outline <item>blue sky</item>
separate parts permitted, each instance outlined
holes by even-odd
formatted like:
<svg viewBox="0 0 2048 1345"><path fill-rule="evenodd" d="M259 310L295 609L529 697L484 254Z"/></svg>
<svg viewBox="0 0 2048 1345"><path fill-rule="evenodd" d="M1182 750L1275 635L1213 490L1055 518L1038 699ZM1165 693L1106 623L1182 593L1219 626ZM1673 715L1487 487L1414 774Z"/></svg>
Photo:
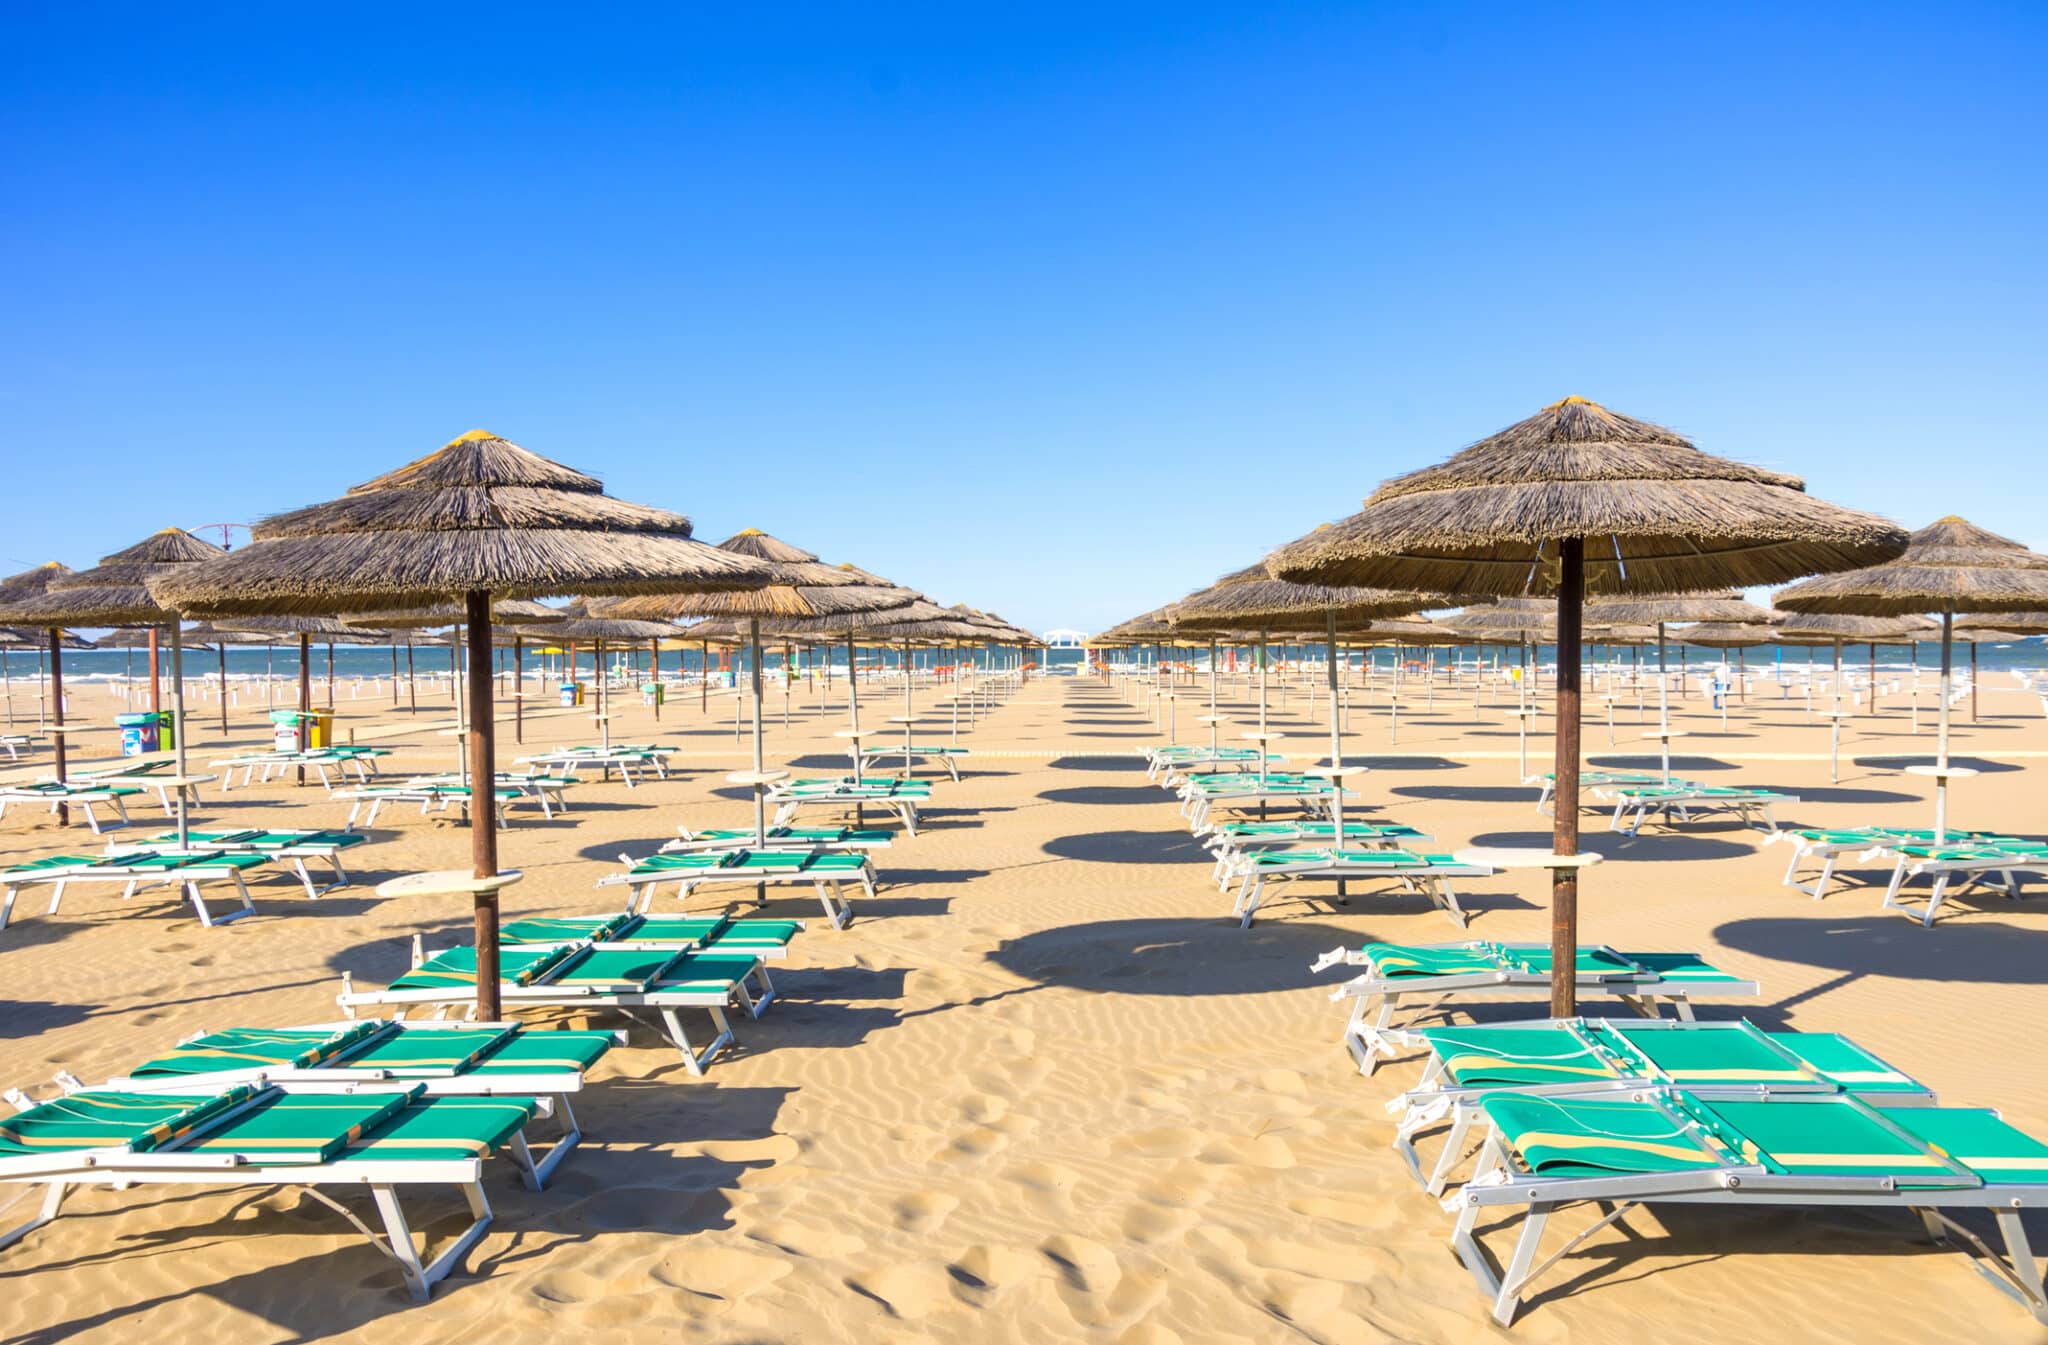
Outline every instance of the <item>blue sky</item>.
<svg viewBox="0 0 2048 1345"><path fill-rule="evenodd" d="M616 495L688 511L709 541L748 525L1030 626L1098 626L1171 599L1344 512L1386 475L1427 464L1567 393L1678 427L1709 450L1805 474L1815 494L1920 524L1949 511L2041 546L2048 295L2048 6L1924 6L1177 6L520 8L17 10L0 70L0 427L8 490L0 563L88 562L163 525L239 521L327 497L479 425L603 477Z"/></svg>

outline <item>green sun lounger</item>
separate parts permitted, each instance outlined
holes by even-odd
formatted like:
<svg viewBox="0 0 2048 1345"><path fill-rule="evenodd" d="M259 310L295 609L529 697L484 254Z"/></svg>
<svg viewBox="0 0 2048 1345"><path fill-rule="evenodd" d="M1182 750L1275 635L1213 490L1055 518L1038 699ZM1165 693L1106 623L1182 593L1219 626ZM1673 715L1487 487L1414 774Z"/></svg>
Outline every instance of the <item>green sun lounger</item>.
<svg viewBox="0 0 2048 1345"><path fill-rule="evenodd" d="M763 797L775 810L771 825L778 828L789 825L802 808L818 808L855 812L857 822L863 810L872 807L894 816L908 836L916 836L920 805L931 801L931 782L914 780L857 781L845 778L799 780L775 785Z"/></svg>
<svg viewBox="0 0 2048 1345"><path fill-rule="evenodd" d="M781 849L842 850L867 851L890 848L894 835L886 830L842 826L814 828L777 826L767 829L768 848ZM662 846L662 853L680 853L755 848L759 839L753 827L716 828L693 831L679 826L679 837Z"/></svg>
<svg viewBox="0 0 2048 1345"><path fill-rule="evenodd" d="M256 853L235 854L209 850L173 851L146 849L117 855L69 855L48 857L0 870L0 929L7 927L19 890L30 885L49 885L53 891L47 914L57 913L67 887L76 883L120 883L124 901L145 888L168 886L181 892L192 906L203 928L225 923L255 913L243 874L270 863L270 856ZM206 904L201 887L210 882L231 882L240 901L240 908L217 916Z"/></svg>
<svg viewBox="0 0 2048 1345"><path fill-rule="evenodd" d="M783 959L793 938L805 928L801 921L735 918L728 913L715 916L649 916L625 912L603 917L538 917L511 922L500 929L501 945L554 944L570 941L590 941L607 946L663 947L716 954L740 954L768 959Z"/></svg>
<svg viewBox="0 0 2048 1345"><path fill-rule="evenodd" d="M735 1039L724 1010L735 1003L756 1020L777 995L761 957L746 951L695 952L668 945L606 944L586 941L552 946L507 946L499 949L502 1004L506 1009L560 1007L621 1010L632 1017L635 1009L652 1008L660 1013L670 1038L692 1074L701 1074L709 1061ZM345 973L338 1002L351 1017L360 1007L434 1005L442 1013L474 1004L477 961L474 946L458 946L429 955L415 938L413 967L379 991L356 991L351 974ZM688 1007L707 1011L716 1029L715 1039L703 1049L695 1046L679 1015Z"/></svg>
<svg viewBox="0 0 2048 1345"><path fill-rule="evenodd" d="M1363 1074L1371 1074L1382 1058L1393 1059L1419 1020L1471 1003L1506 1002L1546 1006L1556 976L1549 944L1477 942L1431 945L1369 944L1356 949L1336 948L1317 959L1310 970L1319 972L1337 964L1364 968L1364 972L1331 991L1332 1001L1351 1001L1342 1040ZM1612 995L1642 1017L1655 1019L1667 1003L1680 1020L1692 1021L1692 999L1700 997L1753 997L1761 992L1757 982L1736 976L1689 952L1619 952L1607 946L1579 946L1572 975L1579 996Z"/></svg>
<svg viewBox="0 0 2048 1345"><path fill-rule="evenodd" d="M311 900L349 884L349 878L340 858L341 852L371 839L362 833L330 829L238 830L188 831L187 840L189 848L264 855L290 865ZM306 865L307 859L318 859L332 869L333 881L317 887ZM138 848L164 848L177 846L177 832L168 830L145 839ZM129 847L110 847L109 854L118 854Z"/></svg>
<svg viewBox="0 0 2048 1345"><path fill-rule="evenodd" d="M1755 1096L1701 1089L1660 1088L1591 1096L1491 1094L1478 1102L1487 1130L1476 1175L1445 1206L1456 1213L1452 1246L1493 1302L1495 1321L1511 1323L1533 1279L1589 1237L1641 1206L1680 1204L1765 1208L1791 1207L1912 1211L1937 1241L1954 1240L1972 1253L1979 1271L2048 1324L2048 1295L2023 1222L2023 1211L2048 1206L2048 1146L2003 1121L1990 1109L1877 1105L1870 1097L1848 1092ZM1540 1239L1554 1211L1583 1202L1603 1207L1605 1214L1539 1263ZM1520 1215L1521 1229L1509 1261L1499 1268L1477 1237L1481 1213ZM2003 1257L1955 1216L1970 1210L1991 1213L2006 1243Z"/></svg>
<svg viewBox="0 0 2048 1345"><path fill-rule="evenodd" d="M244 1085L210 1093L196 1089L176 1094L91 1090L36 1104L0 1123L0 1181L45 1188L39 1213L0 1234L2 1248L57 1218L66 1195L80 1186L101 1185L117 1190L175 1184L257 1188L302 1187L318 1192L323 1203L340 1210L397 1263L413 1299L424 1301L435 1284L458 1266L488 1228L492 1215L481 1184L482 1162L505 1148L531 1173L521 1133L537 1106L532 1099L507 1097L426 1097L421 1087L375 1092L307 1092ZM399 1192L452 1187L464 1198L471 1216L468 1226L433 1258L424 1259L400 1206ZM367 1190L383 1227L383 1238L322 1189Z"/></svg>
<svg viewBox="0 0 2048 1345"><path fill-rule="evenodd" d="M0 785L0 817L4 817L7 808L14 803L45 803L53 814L62 806L77 806L83 812L91 830L96 834L130 824L131 820L126 810L125 799L145 792L138 786L127 786L110 783L76 783L48 780L35 782ZM111 807L118 818L116 822L101 824L93 804L105 804Z"/></svg>
<svg viewBox="0 0 2048 1345"><path fill-rule="evenodd" d="M1690 782L1668 784L1599 786L1593 793L1615 804L1608 829L1634 837L1651 814L1661 813L1669 826L1675 819L1688 823L1696 812L1728 812L1736 814L1746 825L1759 827L1768 833L1778 831L1773 809L1780 804L1799 802L1798 796L1769 790L1727 786L1711 786Z"/></svg>
<svg viewBox="0 0 2048 1345"><path fill-rule="evenodd" d="M845 885L854 884L870 899L876 895L876 873L871 859L863 852L789 849L765 850L741 849L687 853L659 853L637 860L621 854L628 871L599 879L599 886L626 884L634 891L628 905L645 914L662 884L675 883L678 900L685 900L700 887L727 885L792 885L812 887L832 928L841 930L851 921L851 909L844 897Z"/></svg>
<svg viewBox="0 0 2048 1345"><path fill-rule="evenodd" d="M1242 880L1233 910L1243 929L1250 926L1271 887L1306 880L1334 881L1342 885L1353 881L1392 880L1407 890L1422 894L1461 928L1467 923L1450 882L1453 878L1488 877L1497 871L1488 866L1463 863L1453 855L1391 850L1294 850L1254 852L1244 856L1237 873Z"/></svg>
<svg viewBox="0 0 2048 1345"><path fill-rule="evenodd" d="M102 1087L122 1091L167 1091L249 1084L278 1086L297 1091L343 1090L420 1084L427 1096L514 1096L540 1099L539 1112L552 1117L559 1133L541 1154L534 1156L529 1136L530 1178L536 1190L579 1143L581 1134L569 1099L582 1090L584 1075L617 1039L608 1032L534 1031L509 1023L404 1022L373 1019L284 1029L238 1028L200 1034ZM82 1091L83 1085L67 1074L58 1077L68 1091Z"/></svg>
<svg viewBox="0 0 2048 1345"><path fill-rule="evenodd" d="M1399 1116L1395 1145L1416 1176L1438 1195L1468 1151L1466 1140L1480 1099L1498 1092L1555 1095L1659 1086L1747 1089L1760 1094L1853 1091L1890 1105L1932 1105L1935 1097L1924 1085L1838 1033L1765 1032L1746 1022L1701 1023L1665 1020L1580 1019L1425 1029L1397 1034L1403 1044L1424 1048L1427 1060L1421 1082L1386 1105ZM1415 1141L1420 1133L1447 1123L1450 1131L1435 1167L1425 1179Z"/></svg>

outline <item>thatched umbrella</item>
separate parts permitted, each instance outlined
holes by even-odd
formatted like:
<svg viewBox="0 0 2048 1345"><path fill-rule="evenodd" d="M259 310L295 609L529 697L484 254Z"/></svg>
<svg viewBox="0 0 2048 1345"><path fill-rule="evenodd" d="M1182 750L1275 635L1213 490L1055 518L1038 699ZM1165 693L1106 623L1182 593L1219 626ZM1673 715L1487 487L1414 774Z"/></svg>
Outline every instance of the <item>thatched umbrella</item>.
<svg viewBox="0 0 2048 1345"><path fill-rule="evenodd" d="M6 614L12 620L49 630L56 723L62 725L62 685L58 651L62 626L168 626L172 635L173 749L178 786L177 827L179 847L183 848L190 834L187 798L186 736L179 618L174 610L158 601L146 585L152 579L189 570L226 554L220 549L178 528L165 528L133 546L107 556L94 569L52 577L43 593L14 605ZM65 751L61 735L56 746L56 777L65 779ZM60 820L68 825L68 810L60 807Z"/></svg>
<svg viewBox="0 0 2048 1345"><path fill-rule="evenodd" d="M327 503L272 516L254 526L250 545L218 560L190 567L160 588L161 600L200 615L327 615L339 612L376 612L438 602L461 602L469 645L469 777L487 792L471 803L479 1015L490 1021L499 1017L496 819L487 786L496 776L491 664L493 597L534 598L556 594L623 594L750 586L761 578L760 566L691 540L689 519L677 513L609 498L598 480L479 429Z"/></svg>
<svg viewBox="0 0 2048 1345"><path fill-rule="evenodd" d="M51 561L0 580L0 611L41 595L53 581L73 573L70 567ZM34 644L38 649L39 723L44 722L47 714L47 698L42 692L44 677L42 661L44 654L52 650L51 641L61 641L63 633L56 631L34 631L16 632L22 644ZM11 680L7 693L8 723L12 723ZM54 646L61 661L61 643ZM62 747L60 742L58 752L61 771Z"/></svg>
<svg viewBox="0 0 2048 1345"><path fill-rule="evenodd" d="M768 582L746 591L623 598L605 604L599 609L608 617L670 622L692 617L727 617L746 620L752 707L752 768L757 844L767 845L762 619L817 619L907 607L917 595L855 569L822 563L817 555L750 527L719 543L720 550L755 561L767 570Z"/></svg>
<svg viewBox="0 0 2048 1345"><path fill-rule="evenodd" d="M1913 533L1904 553L1888 562L1795 584L1776 595L1777 605L1791 612L1891 616L1938 613L1942 639L1937 759L1935 764L1937 841L1945 837L1949 744L1953 630L1956 615L2022 612L2048 606L2048 557L1951 514Z"/></svg>
<svg viewBox="0 0 2048 1345"><path fill-rule="evenodd" d="M1323 634L1329 643L1328 684L1330 699L1330 768L1335 778L1335 818L1340 849L1342 844L1343 761L1336 648L1338 626L1403 615L1446 603L1442 595L1356 586L1295 583L1274 578L1265 561L1225 576L1210 587L1187 597L1174 606L1170 620L1174 628L1196 630L1250 626L1261 630L1259 756L1261 779L1266 776L1266 660L1262 651L1270 630L1311 631Z"/></svg>
<svg viewBox="0 0 2048 1345"><path fill-rule="evenodd" d="M1274 573L1299 580L1415 588L1484 596L1554 595L1559 599L1554 822L1552 884L1553 955L1560 969L1575 965L1579 810L1581 653L1584 595L1682 592L1766 584L1885 560L1904 549L1905 533L1881 517L1838 508L1808 497L1799 478L1708 456L1671 430L1613 413L1581 398L1568 398L1432 467L1384 482L1358 513L1279 552ZM1553 1013L1570 1016L1577 1004L1573 977L1559 975L1553 995Z"/></svg>

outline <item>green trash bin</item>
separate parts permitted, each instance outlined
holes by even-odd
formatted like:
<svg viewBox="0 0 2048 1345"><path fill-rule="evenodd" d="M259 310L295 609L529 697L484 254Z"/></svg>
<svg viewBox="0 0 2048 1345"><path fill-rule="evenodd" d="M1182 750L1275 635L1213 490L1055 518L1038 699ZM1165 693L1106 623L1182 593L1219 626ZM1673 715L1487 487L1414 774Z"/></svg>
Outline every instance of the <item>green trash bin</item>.
<svg viewBox="0 0 2048 1345"><path fill-rule="evenodd" d="M640 688L644 704L659 707L665 703L665 688L663 684L656 682L642 683Z"/></svg>

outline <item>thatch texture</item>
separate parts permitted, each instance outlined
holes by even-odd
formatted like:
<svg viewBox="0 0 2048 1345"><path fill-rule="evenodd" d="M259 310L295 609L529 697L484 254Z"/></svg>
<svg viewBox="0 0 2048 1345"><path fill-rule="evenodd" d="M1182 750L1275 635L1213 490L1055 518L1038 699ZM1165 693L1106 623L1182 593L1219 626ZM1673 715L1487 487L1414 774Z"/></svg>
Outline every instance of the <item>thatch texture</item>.
<svg viewBox="0 0 2048 1345"><path fill-rule="evenodd" d="M0 610L41 595L52 582L73 575L74 571L59 562L51 561L0 580Z"/></svg>
<svg viewBox="0 0 2048 1345"><path fill-rule="evenodd" d="M1843 573L1824 575L1784 589L1775 596L1776 606L1793 612L1830 612L1877 616L1929 613L1993 613L2048 608L2048 557L1951 515L1913 533L1904 554L1891 561Z"/></svg>
<svg viewBox="0 0 2048 1345"><path fill-rule="evenodd" d="M1904 549L1905 533L1887 520L1813 499L1798 478L1706 455L1672 430L1614 413L1581 398L1567 398L1431 467L1383 482L1359 512L1277 551L1270 567L1282 579L1500 596L1552 593L1557 589L1560 539L1584 538L1587 592L1599 594L1670 593L1760 585L1883 561Z"/></svg>
<svg viewBox="0 0 2048 1345"><path fill-rule="evenodd" d="M1742 599L1738 593L1722 593L1641 595L1637 597L1591 599L1584 606L1584 621L1588 627L1640 626L1679 622L1754 623L1768 622L1770 613Z"/></svg>
<svg viewBox="0 0 2048 1345"><path fill-rule="evenodd" d="M13 623L40 627L164 625L173 618L173 611L156 601L147 585L148 580L209 564L228 553L180 529L170 528L106 557L94 569L52 577L43 593L14 604L4 614Z"/></svg>
<svg viewBox="0 0 2048 1345"><path fill-rule="evenodd" d="M1440 618L1438 623L1461 636L1480 641L1546 640L1555 638L1557 625L1557 603L1549 598L1506 598L1489 605L1467 608Z"/></svg>
<svg viewBox="0 0 2048 1345"><path fill-rule="evenodd" d="M318 615L415 607L424 602L457 602L469 591L528 598L559 594L627 594L747 588L766 578L761 563L693 541L686 516L609 498L595 478L539 456L486 431L473 431L419 460L352 489L341 499L269 517L256 525L250 546L160 581L163 601L203 615Z"/></svg>
<svg viewBox="0 0 2048 1345"><path fill-rule="evenodd" d="M1773 624L1780 643L1827 645L1838 643L1913 643L1938 633L1937 625L1921 616L1880 617L1827 613L1782 613Z"/></svg>
<svg viewBox="0 0 2048 1345"><path fill-rule="evenodd" d="M368 612L346 612L338 618L339 624L354 630L411 631L444 628L462 624L465 619L464 607L458 603L442 603L427 607ZM550 627L568 619L566 610L523 599L499 599L492 603L492 625ZM309 627L335 624L320 617L274 618L278 625L260 628L295 629L294 620ZM246 628L250 628L248 622L240 622Z"/></svg>
<svg viewBox="0 0 2048 1345"><path fill-rule="evenodd" d="M1958 636L1967 631L1989 629L2021 636L2048 634L2048 610L2002 612L1994 616L1959 618L1954 624Z"/></svg>
<svg viewBox="0 0 2048 1345"><path fill-rule="evenodd" d="M1771 624L1747 622L1702 622L1678 628L1668 634L1680 643L1709 648L1743 648L1764 645L1779 641L1778 633Z"/></svg>
<svg viewBox="0 0 2048 1345"><path fill-rule="evenodd" d="M766 568L766 582L753 589L709 593L635 596L611 600L597 610L606 617L669 622L693 616L735 616L771 619L810 619L906 607L916 594L852 568L823 564L816 556L757 529L747 529L719 544L719 550L754 560Z"/></svg>
<svg viewBox="0 0 2048 1345"><path fill-rule="evenodd" d="M1333 615L1340 624L1411 613L1427 607L1448 605L1443 595L1400 590L1294 583L1272 578L1265 560L1255 565L1232 573L1175 604L1170 619L1176 630L1191 631L1242 627L1307 632L1326 629Z"/></svg>

